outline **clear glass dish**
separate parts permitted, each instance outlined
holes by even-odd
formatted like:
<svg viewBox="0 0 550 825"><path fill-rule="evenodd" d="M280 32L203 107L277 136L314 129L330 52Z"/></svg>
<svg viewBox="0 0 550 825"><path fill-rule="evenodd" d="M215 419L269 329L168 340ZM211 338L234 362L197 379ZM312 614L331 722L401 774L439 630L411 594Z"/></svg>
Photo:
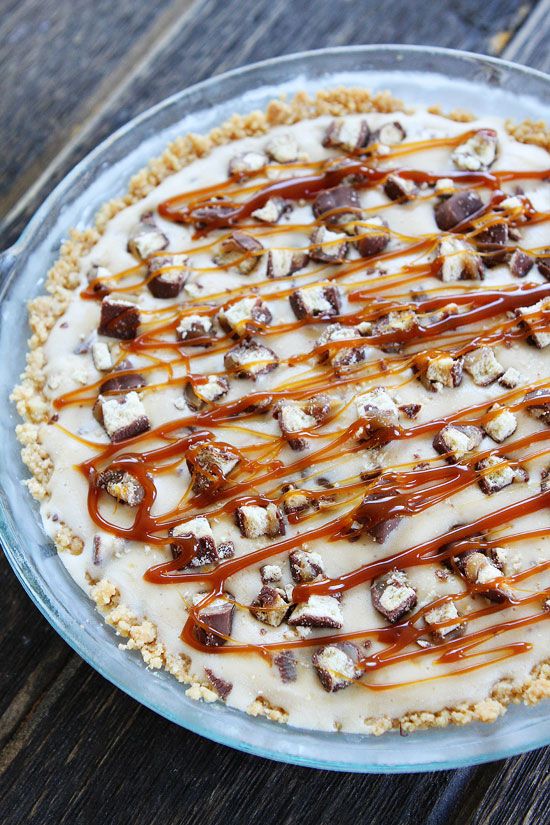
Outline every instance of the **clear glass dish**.
<svg viewBox="0 0 550 825"><path fill-rule="evenodd" d="M260 63L210 79L173 96L136 118L101 144L69 173L36 213L17 243L0 257L0 385L3 455L0 467L0 541L13 568L30 597L61 636L102 675L143 704L189 730L237 749L281 761L328 769L361 772L406 772L453 768L499 759L550 743L550 706L546 702L532 708L513 707L495 724L419 732L404 738L392 733L381 737L320 733L283 726L249 716L216 703L210 706L187 699L181 686L168 673L147 673L140 657L118 650L115 636L65 570L42 529L37 508L20 482L27 474L21 462L14 431L18 418L8 396L23 367L28 333L25 321L27 300L44 290L44 277L70 227L88 227L101 203L126 191L128 179L178 135L190 131L207 132L236 112L244 113L264 106L274 97L304 89L311 92L327 86L362 85L374 90L388 89L411 103L441 104L446 110L461 107L480 113L498 113L519 120L528 117L550 119L550 77L541 73L491 58L436 48L388 46L339 48L294 55Z"/></svg>

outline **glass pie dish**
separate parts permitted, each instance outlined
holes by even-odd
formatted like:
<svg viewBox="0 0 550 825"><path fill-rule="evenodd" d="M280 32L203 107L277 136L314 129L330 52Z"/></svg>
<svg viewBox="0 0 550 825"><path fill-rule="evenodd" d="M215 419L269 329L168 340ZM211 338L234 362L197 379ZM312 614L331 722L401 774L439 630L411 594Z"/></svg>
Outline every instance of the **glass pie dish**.
<svg viewBox="0 0 550 825"><path fill-rule="evenodd" d="M325 733L278 725L221 705L196 703L168 673L148 673L139 656L120 651L113 633L64 568L42 530L38 509L20 484L26 476L14 432L18 416L7 398L23 367L27 335L25 302L43 290L46 271L56 258L59 245L72 226L81 229L92 224L95 212L105 202L124 193L129 178L177 136L191 131L205 134L237 112L241 114L264 108L271 99L301 90L311 92L334 86L365 86L374 92L387 89L411 104L440 104L486 114L498 114L518 121L528 118L550 120L550 79L541 73L493 59L439 49L387 46L331 49L272 60L222 75L183 91L147 111L102 143L65 178L40 208L17 243L0 258L0 356L4 365L0 379L3 404L4 459L0 467L0 540L10 562L28 593L55 629L95 669L140 702L186 728L221 743L268 758L320 768L361 772L404 772L452 768L493 760L542 746L550 741L550 707L545 702L533 708L513 706L503 718L489 727L478 724L419 732L402 739L394 732L378 738L360 734Z"/></svg>

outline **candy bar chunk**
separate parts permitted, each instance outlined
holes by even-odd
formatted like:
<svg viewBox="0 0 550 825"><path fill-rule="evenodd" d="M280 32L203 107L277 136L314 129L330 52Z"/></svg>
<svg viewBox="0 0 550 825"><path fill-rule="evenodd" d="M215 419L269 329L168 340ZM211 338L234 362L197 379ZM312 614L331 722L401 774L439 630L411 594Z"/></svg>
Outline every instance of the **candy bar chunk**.
<svg viewBox="0 0 550 825"><path fill-rule="evenodd" d="M360 665L360 659L361 655L358 647L350 642L338 642L319 648L312 657L312 663L323 688L329 693L333 693L345 688L361 677L363 671Z"/></svg>
<svg viewBox="0 0 550 825"><path fill-rule="evenodd" d="M469 453L475 450L481 443L483 436L483 431L478 427L470 425L448 424L440 430L433 440L433 447L437 452L446 456L447 460L451 463L455 463Z"/></svg>
<svg viewBox="0 0 550 825"><path fill-rule="evenodd" d="M487 347L481 347L467 354L464 359L464 368L471 377L475 384L479 386L488 386L502 376L505 370L497 360L491 348Z"/></svg>
<svg viewBox="0 0 550 825"><path fill-rule="evenodd" d="M420 377L422 382L426 388L436 392L440 391L443 387L453 388L459 386L462 380L464 359L462 357L454 358L449 355L438 355L433 357L429 357L426 364L423 365L420 371Z"/></svg>
<svg viewBox="0 0 550 825"><path fill-rule="evenodd" d="M518 370L513 367L509 367L504 373L498 380L498 383L502 386L509 389L513 389L521 383L522 377Z"/></svg>
<svg viewBox="0 0 550 825"><path fill-rule="evenodd" d="M107 282L112 278L112 274L109 269L103 266L92 263L86 275L87 280L90 285L93 292L97 295L103 296L109 294L111 290L111 288Z"/></svg>
<svg viewBox="0 0 550 825"><path fill-rule="evenodd" d="M406 404L398 406L399 411L404 413L409 419L416 419L419 413L423 406L419 404Z"/></svg>
<svg viewBox="0 0 550 825"><path fill-rule="evenodd" d="M350 327L339 324L332 324L327 327L319 338L316 343L316 348L323 348L319 356L319 363L329 360L335 370L339 373L345 372L353 368L364 361L366 357L366 347L344 347L338 346L340 342L359 339L361 336L357 327ZM336 344L332 348L330 344ZM329 345L327 350L323 349Z"/></svg>
<svg viewBox="0 0 550 825"><path fill-rule="evenodd" d="M518 309L516 313L522 327L531 333L527 339L528 343L542 349L550 345L550 295L532 306Z"/></svg>
<svg viewBox="0 0 550 825"><path fill-rule="evenodd" d="M377 387L369 391L355 397L355 403L358 417L365 420L369 425L368 431L381 428L398 426L399 411L397 406L387 391L382 387Z"/></svg>
<svg viewBox="0 0 550 825"><path fill-rule="evenodd" d="M239 154L230 159L228 170L228 174L240 180L252 175L262 169L268 162L267 156L262 152L251 150Z"/></svg>
<svg viewBox="0 0 550 825"><path fill-rule="evenodd" d="M453 601L449 601L431 609L425 613L424 618L425 623L431 630L432 639L437 643L449 641L463 635L466 627L465 623L455 622L454 619L459 619L460 615ZM436 626L444 622L453 622L440 627Z"/></svg>
<svg viewBox="0 0 550 825"><path fill-rule="evenodd" d="M281 133L272 137L265 148L269 158L279 163L289 163L297 160L300 156L300 149L298 144L293 135L286 133Z"/></svg>
<svg viewBox="0 0 550 825"><path fill-rule="evenodd" d="M154 253L162 251L168 246L169 242L168 238L158 227L151 211L142 215L139 223L133 229L129 237L127 246L130 253L141 260L145 260Z"/></svg>
<svg viewBox="0 0 550 825"><path fill-rule="evenodd" d="M387 619L392 624L397 622L405 616L417 604L417 595L416 590L410 583L406 575L403 571L396 569L374 581L371 586L371 596L373 607Z"/></svg>
<svg viewBox="0 0 550 825"><path fill-rule="evenodd" d="M266 271L267 277L273 279L287 277L306 266L308 262L308 253L300 250L294 251L287 249L271 249L267 254L267 264Z"/></svg>
<svg viewBox="0 0 550 825"><path fill-rule="evenodd" d="M229 383L225 377L216 375L206 375L203 381L195 381L187 383L185 389L185 398L188 405L191 409L197 411L214 402L221 400L229 391Z"/></svg>
<svg viewBox="0 0 550 825"><path fill-rule="evenodd" d="M216 264L222 267L235 266L241 274L248 275L257 267L264 250L263 244L253 236L241 231L233 231L230 235L223 240L220 245L220 251L213 259Z"/></svg>
<svg viewBox="0 0 550 825"><path fill-rule="evenodd" d="M418 189L414 181L409 179L404 178L397 174L389 174L384 184L384 191L387 197L393 201L408 201L413 199L418 193Z"/></svg>
<svg viewBox="0 0 550 825"><path fill-rule="evenodd" d="M223 679L213 673L211 669L205 667L205 672L209 682L214 691L215 691L222 700L226 700L233 688L233 683Z"/></svg>
<svg viewBox="0 0 550 825"><path fill-rule="evenodd" d="M132 391L125 396L118 398L104 398L100 395L98 400L101 407L101 411L104 427L112 442L116 443L140 435L150 429L150 423L142 403L136 392Z"/></svg>
<svg viewBox="0 0 550 825"><path fill-rule="evenodd" d="M345 118L347 119L337 119L331 122L326 131L323 141L323 146L330 148L339 148L349 153L353 153L365 148L368 145L370 137L370 130L368 124L365 120L353 119Z"/></svg>
<svg viewBox="0 0 550 825"><path fill-rule="evenodd" d="M253 340L244 340L228 351L224 357L224 364L227 371L243 379L249 379L254 381L261 376L267 374L276 369L279 363L279 358L271 349Z"/></svg>
<svg viewBox="0 0 550 825"><path fill-rule="evenodd" d="M140 320L139 310L135 303L124 299L109 295L104 297L101 306L100 322L98 329L99 334L123 340L130 340L136 338Z"/></svg>
<svg viewBox="0 0 550 825"><path fill-rule="evenodd" d="M142 501L144 497L144 488L136 477L126 472L118 470L107 470L99 474L96 483L97 487L104 490L115 499L132 507L139 505Z"/></svg>
<svg viewBox="0 0 550 825"><path fill-rule="evenodd" d="M402 520L403 516L390 516L386 518L379 518L376 513L376 509L380 500L387 501L389 497L395 495L397 491L392 491L388 493L369 493L363 498L360 509L356 516L360 525L366 525L367 532L376 543L383 544L400 524ZM373 505L375 509L371 516Z"/></svg>
<svg viewBox="0 0 550 825"><path fill-rule="evenodd" d="M519 249L516 249L513 253L510 259L509 264L510 271L513 276L519 278L524 278L531 270L535 262L531 256Z"/></svg>
<svg viewBox="0 0 550 825"><path fill-rule="evenodd" d="M438 203L435 207L434 212L437 225L441 230L448 231L458 226L483 208L483 203L477 192L470 190L461 190L453 195L449 198Z"/></svg>
<svg viewBox="0 0 550 825"><path fill-rule="evenodd" d="M273 627L278 627L284 620L290 606L283 594L279 589L266 585L264 585L258 595L251 604L249 608L250 612L257 620Z"/></svg>
<svg viewBox="0 0 550 825"><path fill-rule="evenodd" d="M283 650L273 658L273 663L276 667L283 683L288 683L295 682L297 678L296 658L294 654L291 650Z"/></svg>
<svg viewBox="0 0 550 825"><path fill-rule="evenodd" d="M515 482L525 482L527 479L527 473L521 468L515 468L511 467L507 458L499 455L491 455L481 461L476 465L476 469L480 474L478 485L484 494L491 495L501 490Z"/></svg>
<svg viewBox="0 0 550 825"><path fill-rule="evenodd" d="M100 384L99 391L101 394L111 392L123 393L138 389L146 385L146 381L143 375L138 373L120 374L115 374Z"/></svg>
<svg viewBox="0 0 550 825"><path fill-rule="evenodd" d="M197 616L201 624L195 623L194 634L199 643L209 647L225 645L231 635L235 606L233 602L226 599L230 598L227 593L227 598L217 598L198 611ZM198 594L192 598L195 605L199 604L205 598L205 594Z"/></svg>
<svg viewBox="0 0 550 825"><path fill-rule="evenodd" d="M170 536L175 539L170 545L172 553L174 559L178 558L184 551L189 542L193 542L193 555L189 562L190 567L201 567L207 565L216 564L219 560L216 545L211 527L207 518L201 515L173 527L169 532Z"/></svg>
<svg viewBox="0 0 550 825"><path fill-rule="evenodd" d="M449 197L456 192L456 186L454 181L450 178L440 178L435 182L434 189L434 194L439 197L444 198Z"/></svg>
<svg viewBox="0 0 550 825"><path fill-rule="evenodd" d="M254 505L242 505L235 510L235 521L240 530L242 535L247 538L254 539L265 536L274 538L285 534L285 523L281 512L275 504L271 503L266 506Z"/></svg>
<svg viewBox="0 0 550 825"><path fill-rule="evenodd" d="M315 285L304 287L293 292L289 297L289 303L297 319L312 318L330 318L340 313L341 303L340 293L337 287L329 285L315 284Z"/></svg>
<svg viewBox="0 0 550 825"><path fill-rule="evenodd" d="M497 155L498 143L496 130L490 129L480 129L472 136L456 147L451 156L454 165L459 169L465 171L475 172L487 170L494 162Z"/></svg>
<svg viewBox="0 0 550 825"><path fill-rule="evenodd" d="M372 328L372 335L376 336L381 335L391 335L395 334L398 340L385 342L378 345L383 352L390 353L395 353L400 352L406 342L406 333L410 333L417 329L418 323L416 313L411 310L403 310L401 311L393 311L378 318ZM405 336L405 342L398 339Z"/></svg>
<svg viewBox="0 0 550 825"><path fill-rule="evenodd" d="M298 583L309 583L325 575L325 570L322 557L318 553L301 549L295 549L289 555L289 560L290 570L293 580Z"/></svg>
<svg viewBox="0 0 550 825"><path fill-rule="evenodd" d="M282 570L280 566L275 564L265 564L260 570L262 582L264 584L272 584L280 582L282 578Z"/></svg>
<svg viewBox="0 0 550 825"><path fill-rule="evenodd" d="M527 412L533 417L539 420L546 425L550 427L550 389L541 388L527 393L524 399L528 403L526 407Z"/></svg>
<svg viewBox="0 0 550 825"><path fill-rule="evenodd" d="M499 566L484 554L476 551L475 552L467 554L462 564L463 575L467 580L473 584L482 586L490 584L503 577L503 573ZM502 602L506 597L506 588L504 584L496 588L487 588L483 587L480 594L484 596L491 601L498 602Z"/></svg>
<svg viewBox="0 0 550 825"><path fill-rule="evenodd" d="M343 263L346 258L348 247L348 240L346 235L332 232L324 226L318 226L311 235L310 239L311 243L310 256L313 260L334 264Z"/></svg>
<svg viewBox="0 0 550 825"><path fill-rule="evenodd" d="M195 494L210 494L224 485L229 475L239 463L240 459L238 455L228 448L218 446L214 444L208 444L202 447L187 460L187 465L192 477L192 489Z"/></svg>
<svg viewBox="0 0 550 825"><path fill-rule="evenodd" d="M217 316L219 324L225 332L230 333L235 337L245 337L266 326L272 321L272 314L268 307L259 297L249 296L237 300L219 310Z"/></svg>
<svg viewBox="0 0 550 825"><path fill-rule="evenodd" d="M281 217L292 210L292 205L287 201L282 198L275 197L269 199L264 205L264 206L252 212L252 217L261 222L271 224L277 224Z"/></svg>
<svg viewBox="0 0 550 825"><path fill-rule="evenodd" d="M505 262L508 258L510 253L509 246L509 232L507 223L497 223L478 233L475 239L478 251L482 254L483 261L486 266L491 268Z"/></svg>
<svg viewBox="0 0 550 825"><path fill-rule="evenodd" d="M406 137L406 132L402 124L396 121L391 122L391 121L382 125L377 131L374 136L375 141L386 146L395 146L403 142Z"/></svg>
<svg viewBox="0 0 550 825"><path fill-rule="evenodd" d="M361 257L369 257L381 254L388 245L390 240L390 233L387 223L378 215L369 216L364 222L355 225L355 234L359 237L353 242Z"/></svg>
<svg viewBox="0 0 550 825"><path fill-rule="evenodd" d="M98 371L108 371L112 369L113 363L111 354L108 343L96 341L91 348L94 365Z"/></svg>
<svg viewBox="0 0 550 825"><path fill-rule="evenodd" d="M351 221L360 219L361 213L361 208L359 196L356 190L349 186L343 184L331 189L325 190L319 193L313 203L313 211L315 218L320 219L328 226L342 227ZM350 232L356 231L352 227Z"/></svg>
<svg viewBox="0 0 550 825"><path fill-rule="evenodd" d="M308 491L296 489L294 484L283 485L283 494L282 507L286 515L298 515L310 511L319 509L319 500Z"/></svg>
<svg viewBox="0 0 550 825"><path fill-rule="evenodd" d="M546 249L545 254L537 257L536 262L539 272L545 279L550 281L550 249Z"/></svg>
<svg viewBox="0 0 550 825"><path fill-rule="evenodd" d="M183 317L176 328L176 336L179 341L185 342L195 346L209 346L214 335L212 321L210 317L206 315L191 314Z"/></svg>
<svg viewBox="0 0 550 825"><path fill-rule="evenodd" d="M330 596L323 596L311 595L305 603L298 604L288 620L288 625L296 627L329 628L340 629L343 625L343 618L340 603L338 599Z"/></svg>
<svg viewBox="0 0 550 825"><path fill-rule="evenodd" d="M306 447L307 441L303 438L296 437L296 434L309 429L317 425L317 421L315 417L307 413L299 402L288 399L282 399L276 404L274 415L277 418L282 435L288 440L290 447L294 450L302 450Z"/></svg>
<svg viewBox="0 0 550 825"><path fill-rule="evenodd" d="M483 424L483 428L486 434L498 443L501 443L511 436L516 431L518 423L517 418L511 410L496 403L489 410L489 415Z"/></svg>
<svg viewBox="0 0 550 825"><path fill-rule="evenodd" d="M147 269L147 287L153 296L160 299L172 299L178 296L190 275L189 264L189 259L182 255L155 255L148 260Z"/></svg>
<svg viewBox="0 0 550 825"><path fill-rule="evenodd" d="M541 483L540 488L542 493L550 492L550 464L548 467L542 470L541 475Z"/></svg>
<svg viewBox="0 0 550 825"><path fill-rule="evenodd" d="M454 237L450 236L441 240L438 248L439 278L446 283L454 282L462 280L482 280L484 276L484 267L480 258L466 242Z"/></svg>

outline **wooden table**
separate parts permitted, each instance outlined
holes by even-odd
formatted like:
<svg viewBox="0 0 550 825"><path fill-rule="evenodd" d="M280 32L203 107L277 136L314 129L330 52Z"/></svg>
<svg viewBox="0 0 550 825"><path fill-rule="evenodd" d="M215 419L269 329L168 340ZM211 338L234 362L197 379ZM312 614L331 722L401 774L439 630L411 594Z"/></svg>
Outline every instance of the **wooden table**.
<svg viewBox="0 0 550 825"><path fill-rule="evenodd" d="M7 825L18 823L158 823L164 825L245 823L383 823L391 825L450 823L550 823L549 753L542 751L477 768L396 777L340 775L277 764L217 746L156 716L112 686L78 658L56 634L30 602L2 556L0 563L0 821ZM386 0L382 3L357 0L187 0L3 0L0 21L0 209L3 245L12 244L34 210L65 173L107 134L150 105L191 83L236 66L283 53L331 45L399 42L441 45L495 54L550 72L550 0L519 2L512 0Z"/></svg>

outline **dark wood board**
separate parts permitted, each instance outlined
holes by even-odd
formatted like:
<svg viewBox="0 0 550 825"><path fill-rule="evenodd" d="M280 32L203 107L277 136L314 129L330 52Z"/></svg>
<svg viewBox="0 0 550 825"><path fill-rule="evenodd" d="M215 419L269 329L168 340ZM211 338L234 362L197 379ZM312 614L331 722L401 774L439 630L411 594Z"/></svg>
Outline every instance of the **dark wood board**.
<svg viewBox="0 0 550 825"><path fill-rule="evenodd" d="M354 821L403 825L546 823L550 821L549 753L542 751L481 767L423 775L383 776L342 775L285 766L238 753L199 738L152 714L106 682L67 647L30 603L2 556L0 562L0 641L3 665L0 669L0 822L5 823L152 823L173 824L240 822L284 825ZM393 42L441 45L499 54L537 68L549 70L550 0L520 3L509 0L459 0L452 2L386 0L385 4L345 0L217 0L95 1L75 0L3 0L0 19L0 209L3 245L11 244L34 209L68 169L116 127L165 96L205 77L258 59L320 46Z"/></svg>

